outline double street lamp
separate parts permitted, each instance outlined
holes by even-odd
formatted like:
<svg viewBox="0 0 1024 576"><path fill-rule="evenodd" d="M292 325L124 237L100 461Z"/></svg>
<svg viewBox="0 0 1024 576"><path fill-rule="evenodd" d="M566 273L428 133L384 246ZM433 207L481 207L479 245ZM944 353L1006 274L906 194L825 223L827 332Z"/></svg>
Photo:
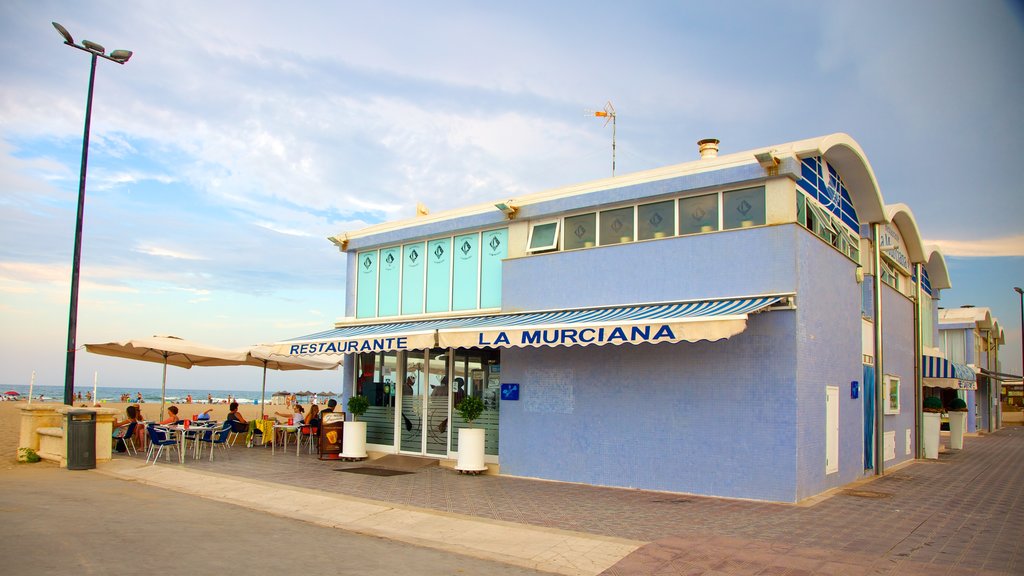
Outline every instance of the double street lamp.
<svg viewBox="0 0 1024 576"><path fill-rule="evenodd" d="M101 58L123 65L130 59L133 53L127 50L115 50L107 55L103 46L85 39L80 45L75 43L73 38L66 28L56 22L51 23L63 38L66 45L88 53L91 57L91 64L85 118L82 154L77 206L77 215L72 270L69 320L68 329L67 355L64 392L64 403L69 405L73 404L78 301L79 279L86 177L94 81L97 59Z"/></svg>

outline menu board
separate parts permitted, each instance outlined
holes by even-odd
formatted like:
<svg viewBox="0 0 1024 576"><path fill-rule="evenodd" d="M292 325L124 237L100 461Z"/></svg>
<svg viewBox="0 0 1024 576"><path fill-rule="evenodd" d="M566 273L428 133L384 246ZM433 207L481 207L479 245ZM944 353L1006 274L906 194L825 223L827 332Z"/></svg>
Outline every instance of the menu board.
<svg viewBox="0 0 1024 576"><path fill-rule="evenodd" d="M319 453L319 459L338 459L342 451L343 431L345 416L345 412L330 412L326 413L320 412L321 418Z"/></svg>

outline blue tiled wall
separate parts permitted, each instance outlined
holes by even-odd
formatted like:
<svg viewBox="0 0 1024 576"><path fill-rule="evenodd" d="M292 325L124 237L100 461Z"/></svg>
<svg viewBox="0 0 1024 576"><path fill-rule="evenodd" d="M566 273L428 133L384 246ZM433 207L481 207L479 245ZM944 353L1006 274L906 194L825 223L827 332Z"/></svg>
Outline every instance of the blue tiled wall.
<svg viewBox="0 0 1024 576"><path fill-rule="evenodd" d="M617 486L792 502L796 496L794 369L793 362L794 311L775 311L752 316L746 331L726 341L672 344L651 344L576 348L505 349L502 353L502 381L521 383L519 402L502 402L500 459L503 474ZM552 385L558 386L560 393L551 395Z"/></svg>
<svg viewBox="0 0 1024 576"><path fill-rule="evenodd" d="M774 311L752 316L747 331L726 341L594 348L506 350L502 353L503 380L522 384L522 401L502 404L501 461L503 473L611 485L785 501L793 501L857 479L862 473L862 413L859 401L850 399L850 382L861 380L861 293L855 279L855 264L798 226L772 227L556 254L508 261L504 271L504 309L521 310L797 292L797 311ZM825 476L825 386L840 387L840 472ZM548 394L554 380L572 388L572 408L549 409L531 400L531 394Z"/></svg>
<svg viewBox="0 0 1024 576"><path fill-rule="evenodd" d="M862 388L863 371L861 359L861 287L856 283L855 264L811 234L799 234L796 245L798 261L798 280L796 342L797 417L795 433L797 450L798 500L858 479L863 473L863 412L862 399L851 399L851 382L857 381ZM826 439L826 410L825 395L827 386L837 386L839 390L839 469L837 473L825 475Z"/></svg>
<svg viewBox="0 0 1024 576"><path fill-rule="evenodd" d="M910 446L911 455L907 456L906 429L912 430L912 443L915 436L915 397L914 331L913 302L884 283L882 289L883 339L883 369L885 374L900 377L900 392L901 406L900 413L895 415L884 415L884 430L895 431L896 450L895 459L882 463L886 468L915 457L914 445Z"/></svg>

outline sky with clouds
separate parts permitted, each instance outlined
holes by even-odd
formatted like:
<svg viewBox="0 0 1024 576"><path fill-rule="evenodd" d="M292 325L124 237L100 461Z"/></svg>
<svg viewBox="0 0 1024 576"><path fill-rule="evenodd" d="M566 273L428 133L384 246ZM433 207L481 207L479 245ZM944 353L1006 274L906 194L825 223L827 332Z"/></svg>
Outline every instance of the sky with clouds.
<svg viewBox="0 0 1024 576"><path fill-rule="evenodd" d="M888 203L908 203L926 240L944 247L955 287L943 293L943 306L988 305L1005 327L1004 370L1020 370L1020 310L1014 286L1024 285L1024 200L1022 196L1024 12L1019 3L991 1L683 2L345 2L341 1L91 2L9 0L0 4L1 91L0 95L0 383L27 383L34 369L39 384L63 385L69 286L89 57L64 45L50 22L61 22L75 38L135 51L127 65L98 62L91 130L78 328L78 344L168 334L229 347L272 341L324 329L343 314L345 259L325 237L413 214L419 201L435 212L605 177L610 171L610 128L585 113L612 101L617 111L617 175L692 160L700 137L719 137L723 153L846 131L863 146ZM100 385L159 387L158 367L78 353L78 385L99 373ZM169 386L253 390L260 383L256 368L177 370ZM339 374L291 373L271 374L272 387L338 388Z"/></svg>

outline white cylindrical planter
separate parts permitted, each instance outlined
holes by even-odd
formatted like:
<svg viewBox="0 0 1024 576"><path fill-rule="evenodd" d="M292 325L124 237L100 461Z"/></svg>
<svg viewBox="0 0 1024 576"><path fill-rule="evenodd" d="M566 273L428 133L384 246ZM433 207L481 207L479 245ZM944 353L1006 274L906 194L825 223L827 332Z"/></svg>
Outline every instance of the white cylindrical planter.
<svg viewBox="0 0 1024 576"><path fill-rule="evenodd" d="M485 434L486 430L482 428L463 428L458 430L458 458L456 469L461 472L480 472L487 469L484 461L485 453Z"/></svg>
<svg viewBox="0 0 1024 576"><path fill-rule="evenodd" d="M963 440L966 423L967 412L955 411L949 411L950 439L950 449L963 450Z"/></svg>
<svg viewBox="0 0 1024 576"><path fill-rule="evenodd" d="M342 452L339 456L341 458L348 458L359 459L367 457L366 450L366 422L352 421L345 421L343 429Z"/></svg>
<svg viewBox="0 0 1024 576"><path fill-rule="evenodd" d="M923 415L924 436L923 441L925 458L930 459L938 459L941 418L940 413L931 413L925 412Z"/></svg>

